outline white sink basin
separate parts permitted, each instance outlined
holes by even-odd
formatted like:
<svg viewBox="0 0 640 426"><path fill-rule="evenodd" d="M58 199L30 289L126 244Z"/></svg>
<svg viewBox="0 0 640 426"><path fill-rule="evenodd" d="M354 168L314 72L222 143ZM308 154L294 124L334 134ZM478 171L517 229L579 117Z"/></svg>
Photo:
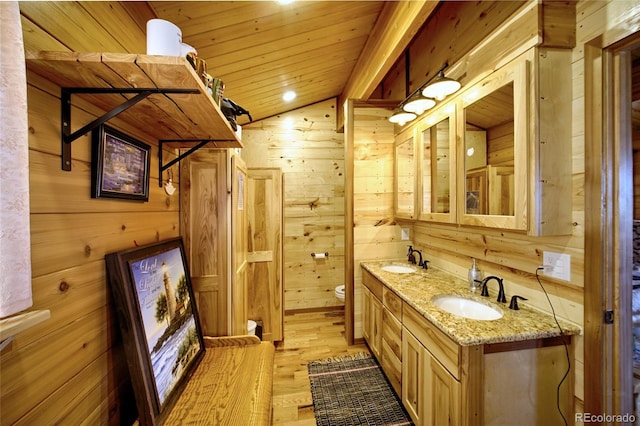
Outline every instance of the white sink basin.
<svg viewBox="0 0 640 426"><path fill-rule="evenodd" d="M502 311L498 308L494 308L485 304L461 296L453 295L436 295L431 300L436 306L445 311L458 316L470 319L481 320L495 320L501 318L503 315Z"/></svg>
<svg viewBox="0 0 640 426"><path fill-rule="evenodd" d="M416 271L416 269L410 266L400 265L395 264L391 264L389 265L385 265L381 267L381 269L387 272L397 273L400 274L412 273Z"/></svg>

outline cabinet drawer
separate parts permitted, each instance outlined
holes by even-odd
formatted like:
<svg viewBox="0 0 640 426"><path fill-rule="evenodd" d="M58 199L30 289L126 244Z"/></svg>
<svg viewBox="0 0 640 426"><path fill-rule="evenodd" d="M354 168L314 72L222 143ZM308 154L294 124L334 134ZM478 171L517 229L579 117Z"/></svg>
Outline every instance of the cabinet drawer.
<svg viewBox="0 0 640 426"><path fill-rule="evenodd" d="M400 359L396 356L394 352L383 338L382 347L381 365L389 381L398 395L402 395L402 385L401 381L402 375L402 365Z"/></svg>
<svg viewBox="0 0 640 426"><path fill-rule="evenodd" d="M387 307L396 318L401 319L402 317L402 299L392 291L385 286L383 289L383 303L385 307Z"/></svg>
<svg viewBox="0 0 640 426"><path fill-rule="evenodd" d="M402 350L402 323L387 309L383 307L383 329L382 333L383 337L390 349L391 349L398 359L402 360L401 348Z"/></svg>
<svg viewBox="0 0 640 426"><path fill-rule="evenodd" d="M362 281L365 286L370 290L372 294L376 296L379 300L383 300L383 284L369 272L363 269L362 272Z"/></svg>
<svg viewBox="0 0 640 426"><path fill-rule="evenodd" d="M418 340L456 379L460 380L461 352L460 346L452 340L414 309L406 303L403 308L403 318L402 323Z"/></svg>

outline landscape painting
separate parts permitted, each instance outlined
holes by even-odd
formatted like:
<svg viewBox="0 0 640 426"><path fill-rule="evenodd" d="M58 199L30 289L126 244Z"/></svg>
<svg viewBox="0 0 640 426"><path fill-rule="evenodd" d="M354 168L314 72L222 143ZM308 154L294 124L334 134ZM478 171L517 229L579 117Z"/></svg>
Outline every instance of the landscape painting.
<svg viewBox="0 0 640 426"><path fill-rule="evenodd" d="M199 362L204 352L204 345L181 238L176 238L155 244L111 254L105 256L108 278L114 294L120 324L139 410L151 409L149 416L154 419L167 409L180 393L185 381Z"/></svg>

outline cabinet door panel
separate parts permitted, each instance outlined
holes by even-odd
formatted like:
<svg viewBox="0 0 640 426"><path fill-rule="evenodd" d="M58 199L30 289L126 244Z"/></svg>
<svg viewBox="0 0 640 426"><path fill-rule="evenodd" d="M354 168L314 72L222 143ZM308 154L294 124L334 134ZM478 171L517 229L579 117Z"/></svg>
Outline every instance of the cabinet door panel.
<svg viewBox="0 0 640 426"><path fill-rule="evenodd" d="M371 345L370 341L371 337L370 333L371 317L370 303L371 297L371 293L367 287L363 286L362 290L363 312L363 326L362 331L364 340L370 345Z"/></svg>
<svg viewBox="0 0 640 426"><path fill-rule="evenodd" d="M415 337L404 328L402 344L403 345L402 376L402 403L416 425L421 424L424 408L423 409L424 367L424 359L425 349Z"/></svg>
<svg viewBox="0 0 640 426"><path fill-rule="evenodd" d="M402 323L384 306L382 319L383 325L383 338L387 343L390 349L398 359L401 359L402 337Z"/></svg>
<svg viewBox="0 0 640 426"><path fill-rule="evenodd" d="M429 353L425 353L424 364L425 362L425 385L423 405L428 420L424 424L436 426L455 425L460 425L460 409L461 387L460 383L433 357Z"/></svg>
<svg viewBox="0 0 640 426"><path fill-rule="evenodd" d="M402 391L401 383L402 381L402 371L401 362L390 347L383 336L382 343L381 365L387 378L398 395L400 395Z"/></svg>
<svg viewBox="0 0 640 426"><path fill-rule="evenodd" d="M386 308L398 319L402 318L402 299L391 290L390 290L385 286L383 289L383 303Z"/></svg>
<svg viewBox="0 0 640 426"><path fill-rule="evenodd" d="M371 337L370 348L377 359L381 359L382 347L382 331L383 327L382 316L382 304L379 299L372 295L370 302L370 314L371 326L370 331Z"/></svg>

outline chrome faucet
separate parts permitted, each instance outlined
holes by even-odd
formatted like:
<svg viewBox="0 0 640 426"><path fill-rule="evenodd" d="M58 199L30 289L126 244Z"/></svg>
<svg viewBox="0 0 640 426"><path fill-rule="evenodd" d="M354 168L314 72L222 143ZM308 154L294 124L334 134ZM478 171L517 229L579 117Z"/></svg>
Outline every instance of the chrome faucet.
<svg viewBox="0 0 640 426"><path fill-rule="evenodd" d="M506 298L504 290L503 279L496 276L489 276L482 281L482 287L481 296L489 297L487 285L490 280L494 279L498 282L499 290L497 298L497 302L506 303Z"/></svg>

